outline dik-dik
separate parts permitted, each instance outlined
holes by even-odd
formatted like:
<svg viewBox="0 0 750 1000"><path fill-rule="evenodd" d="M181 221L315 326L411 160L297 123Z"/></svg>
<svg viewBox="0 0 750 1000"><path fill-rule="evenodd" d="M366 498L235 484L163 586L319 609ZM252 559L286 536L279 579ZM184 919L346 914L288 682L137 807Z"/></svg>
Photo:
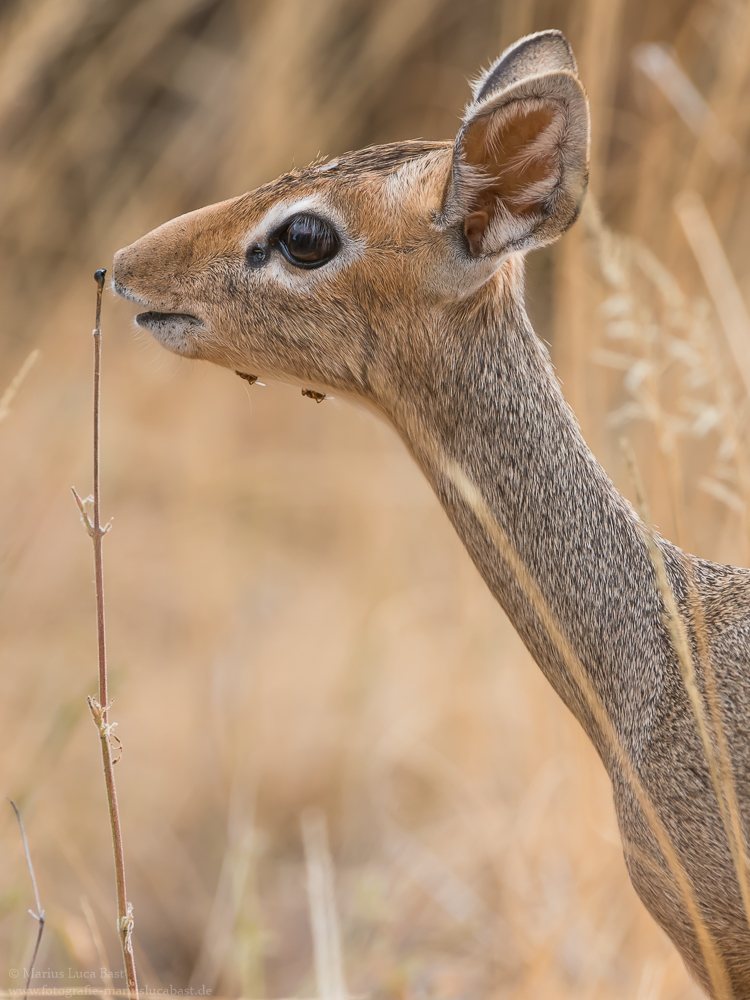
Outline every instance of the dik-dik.
<svg viewBox="0 0 750 1000"><path fill-rule="evenodd" d="M505 52L477 84L455 142L406 141L370 148L287 174L255 191L177 218L117 253L114 266L115 291L144 308L135 321L176 354L213 362L250 377L260 375L360 401L394 426L429 480L476 565L547 678L590 736L610 776L629 875L643 902L676 944L690 970L712 997L750 998L750 934L740 888L750 787L750 571L698 560L658 537L652 550L645 527L593 457L561 392L545 349L530 327L522 299L524 254L557 239L577 218L587 183L589 128L587 101L570 47L560 32L529 35ZM655 576L659 553L690 644L704 704L708 678L715 678L719 712L707 715L709 744L723 733L731 767L724 786L734 788L742 826L733 856L725 829L727 808L716 794L704 748L665 617L667 592Z"/></svg>

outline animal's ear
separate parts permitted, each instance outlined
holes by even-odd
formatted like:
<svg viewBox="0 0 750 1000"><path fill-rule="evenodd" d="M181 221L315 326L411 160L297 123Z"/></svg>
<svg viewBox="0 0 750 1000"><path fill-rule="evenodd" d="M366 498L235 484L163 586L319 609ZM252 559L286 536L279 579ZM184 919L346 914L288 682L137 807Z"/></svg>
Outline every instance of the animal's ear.
<svg viewBox="0 0 750 1000"><path fill-rule="evenodd" d="M588 174L589 119L587 98L579 81L570 70L556 70L523 79L509 86L502 86L503 71L499 65L500 77L494 77L492 69L478 91L480 96L468 108L455 143L452 167L438 224L460 228L472 257L492 257L544 245L556 239L576 220L586 187ZM569 50L559 35L551 53L558 59ZM487 90L494 78L500 88ZM522 63L525 57L521 50L517 57ZM513 59L514 49L506 57Z"/></svg>
<svg viewBox="0 0 750 1000"><path fill-rule="evenodd" d="M484 100L492 94L530 77L553 72L568 72L578 76L576 61L569 43L560 30L548 30L526 36L507 48L493 64L473 85L473 99L475 103Z"/></svg>

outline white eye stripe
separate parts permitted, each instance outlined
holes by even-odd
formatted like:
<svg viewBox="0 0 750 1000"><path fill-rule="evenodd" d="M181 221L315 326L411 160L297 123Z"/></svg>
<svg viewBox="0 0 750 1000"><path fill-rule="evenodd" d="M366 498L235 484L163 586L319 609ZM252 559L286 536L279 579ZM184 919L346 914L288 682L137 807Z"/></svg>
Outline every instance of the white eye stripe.
<svg viewBox="0 0 750 1000"><path fill-rule="evenodd" d="M367 243L363 237L350 235L345 222L339 212L318 195L294 201L281 201L272 206L259 222L245 237L244 248L245 254L255 245L266 246L271 235L281 229L297 215L304 214L317 216L329 224L339 239L340 249L331 260L314 269L299 268L285 259L280 252L273 250L266 264L255 272L259 280L274 280L291 290L304 291L313 287L321 281L331 277L347 267L364 253Z"/></svg>
<svg viewBox="0 0 750 1000"><path fill-rule="evenodd" d="M247 235L245 239L245 250L256 244L261 244L266 242L272 233L280 229L297 215L308 214L317 216L330 224L343 243L348 242L354 242L347 232L345 224L339 213L334 210L321 199L313 196L291 202L280 202L271 207L264 217Z"/></svg>

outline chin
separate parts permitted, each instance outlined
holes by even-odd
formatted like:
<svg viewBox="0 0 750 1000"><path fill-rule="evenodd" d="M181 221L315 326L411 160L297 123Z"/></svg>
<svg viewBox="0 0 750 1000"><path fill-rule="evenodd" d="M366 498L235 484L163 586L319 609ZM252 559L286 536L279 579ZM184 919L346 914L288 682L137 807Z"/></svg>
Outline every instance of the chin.
<svg viewBox="0 0 750 1000"><path fill-rule="evenodd" d="M205 329L205 324L197 318L189 314L147 311L136 315L136 322L139 327L148 331L165 348L184 357L197 358L201 356L199 345L199 336Z"/></svg>

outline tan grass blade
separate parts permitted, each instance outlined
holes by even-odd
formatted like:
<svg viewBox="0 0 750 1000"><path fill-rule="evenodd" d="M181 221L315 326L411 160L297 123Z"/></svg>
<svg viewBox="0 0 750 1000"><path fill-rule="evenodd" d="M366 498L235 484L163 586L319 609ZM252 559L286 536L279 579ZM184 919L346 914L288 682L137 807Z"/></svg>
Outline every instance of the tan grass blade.
<svg viewBox="0 0 750 1000"><path fill-rule="evenodd" d="M586 29L583 36L579 56L579 73L586 82L592 124L590 160L592 176L596 175L602 165L611 139L612 119L618 67L616 53L625 6L624 0L608 0L607 4L596 0L586 0L585 6Z"/></svg>
<svg viewBox="0 0 750 1000"><path fill-rule="evenodd" d="M314 949L317 990L320 1000L348 1000L348 992L345 984L342 955L340 928L335 899L333 869L329 848L324 814L317 810L309 810L302 814L301 823L307 870L307 882Z"/></svg>
<svg viewBox="0 0 750 1000"><path fill-rule="evenodd" d="M674 207L707 286L747 392L750 397L750 316L733 274L731 267L701 196L697 192L685 191L675 200Z"/></svg>
<svg viewBox="0 0 750 1000"><path fill-rule="evenodd" d="M676 60L670 48L656 43L643 43L634 49L632 58L635 65L656 84L694 134L705 142L708 154L720 165L735 162L741 157L741 150L734 138L725 131L714 112Z"/></svg>
<svg viewBox="0 0 750 1000"><path fill-rule="evenodd" d="M95 0L68 0L64 4L57 0L43 0L39 3L19 5L19 10L10 25L6 26L3 34L0 64L0 125L15 111L28 90L34 87L45 69L63 52L83 26L95 5Z"/></svg>
<svg viewBox="0 0 750 1000"><path fill-rule="evenodd" d="M251 866L254 847L253 831L251 827L240 827L232 832L224 856L208 921L204 933L199 954L190 979L190 988L196 990L207 987L214 988L222 973L232 946L234 932Z"/></svg>
<svg viewBox="0 0 750 1000"><path fill-rule="evenodd" d="M112 980L111 969L106 950L98 923L93 909L87 897L83 894L80 898L80 903L97 955L101 972L105 972L107 980Z"/></svg>
<svg viewBox="0 0 750 1000"><path fill-rule="evenodd" d="M9 415L11 405L24 380L40 356L40 350L34 349L27 357L20 369L0 398L0 423Z"/></svg>

